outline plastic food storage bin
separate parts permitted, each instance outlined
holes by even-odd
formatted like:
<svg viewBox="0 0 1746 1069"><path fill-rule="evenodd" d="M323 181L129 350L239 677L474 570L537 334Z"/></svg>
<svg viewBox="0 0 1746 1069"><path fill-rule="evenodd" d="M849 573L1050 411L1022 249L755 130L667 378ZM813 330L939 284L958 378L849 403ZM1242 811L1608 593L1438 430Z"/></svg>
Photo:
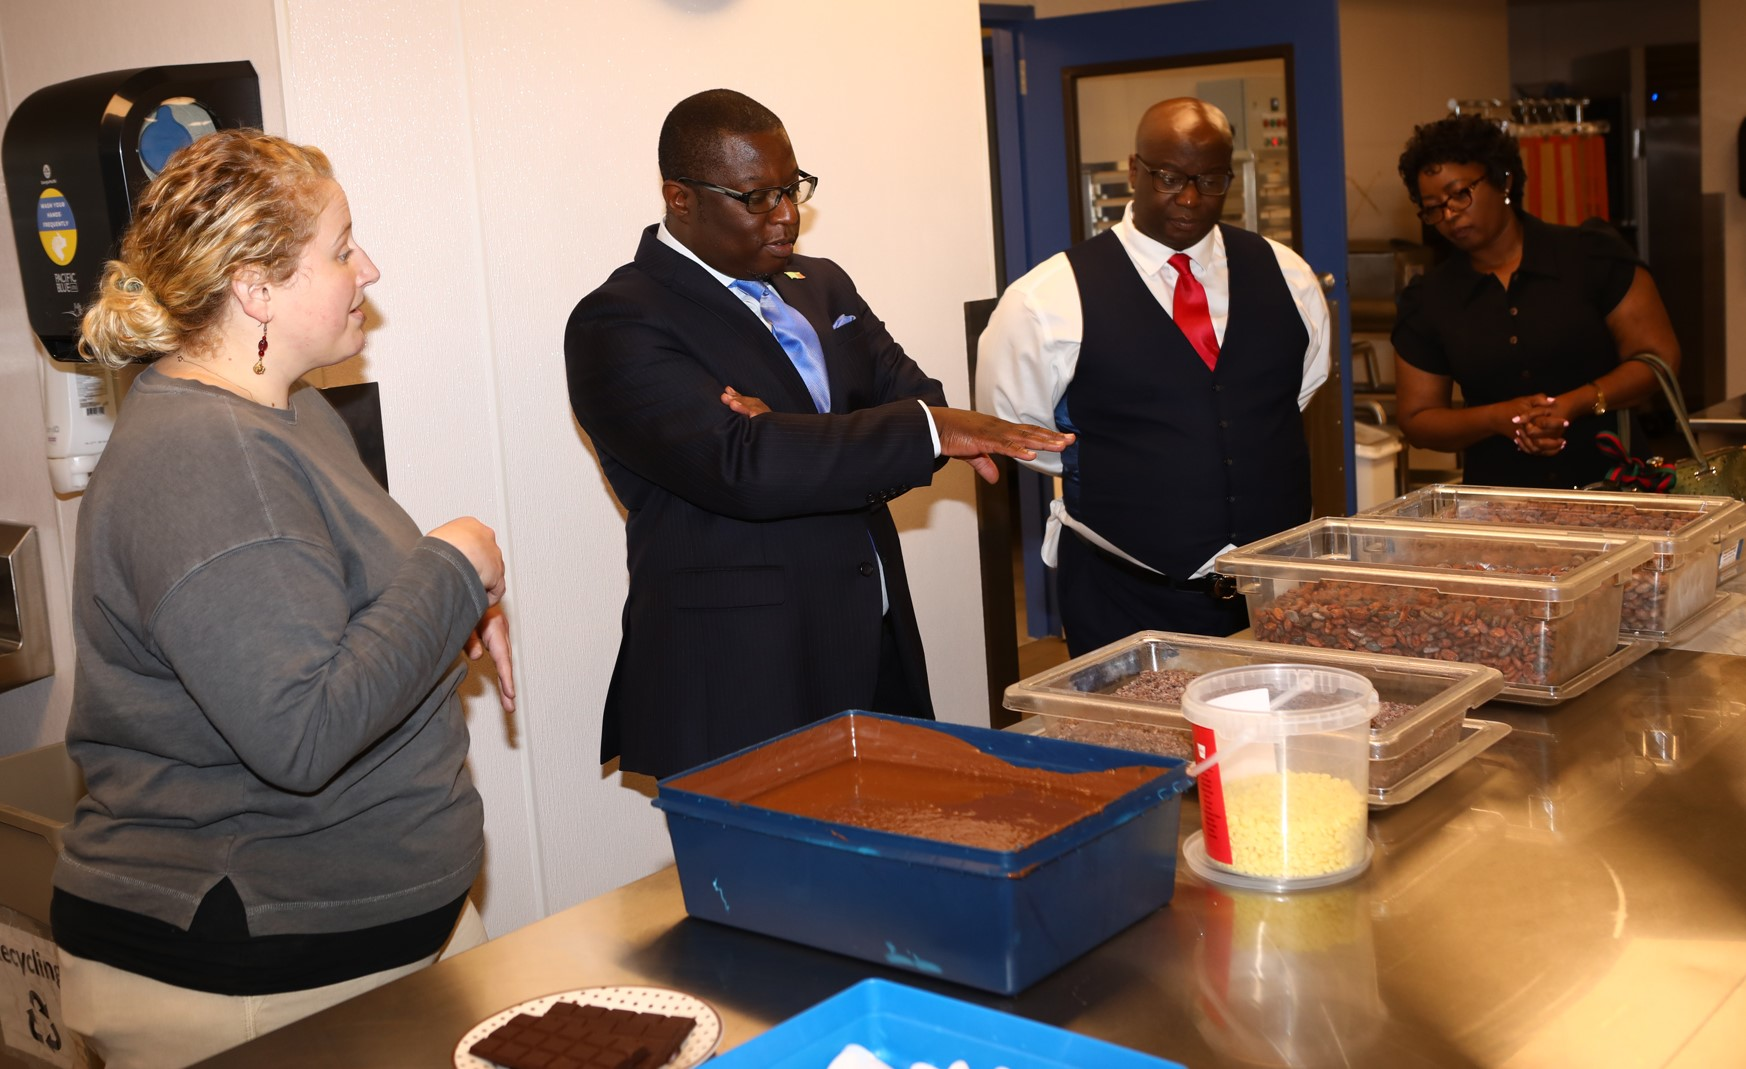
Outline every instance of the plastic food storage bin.
<svg viewBox="0 0 1746 1069"><path fill-rule="evenodd" d="M1372 806L1393 805L1411 798L1428 785L1420 775L1460 742L1467 712L1500 694L1505 684L1500 672L1488 666L1279 644L1146 630L1007 687L1004 707L1037 716L1040 735L1191 758L1193 729L1181 713L1179 694L1188 677L1219 669L1280 662L1312 664L1353 670L1369 679L1384 706L1369 730L1369 795ZM1138 690L1163 691L1162 700L1129 693Z"/></svg>
<svg viewBox="0 0 1746 1069"><path fill-rule="evenodd" d="M895 1069L906 1069L918 1062L943 1067L962 1059L977 1069L1087 1069L1184 1069L1182 1065L1034 1021L888 981L868 978L710 1061L713 1069L823 1069L850 1043L858 1044Z"/></svg>
<svg viewBox="0 0 1746 1069"><path fill-rule="evenodd" d="M1585 491L1569 491L1434 484L1369 509L1364 515L1414 520L1510 526L1580 533L1591 531L1641 538L1653 547L1653 556L1633 570L1622 601L1621 628L1623 634L1671 641L1675 631L1714 601L1719 577L1737 564L1746 523L1746 504L1731 498Z"/></svg>
<svg viewBox="0 0 1746 1069"><path fill-rule="evenodd" d="M1190 785L1179 759L956 725L851 710L661 781L655 805L665 811L688 914L1005 995L1019 991L1168 902L1174 889L1181 792ZM758 800L804 779L858 764L897 764L951 779L990 756L1015 774L984 773L994 791L1012 791L1028 769L1095 774L1137 766L1162 773L1101 805L1074 803L1087 811L1052 834L1012 850L985 849L799 815L761 806ZM936 733L957 744L921 749L901 736L910 731Z"/></svg>
<svg viewBox="0 0 1746 1069"><path fill-rule="evenodd" d="M1560 534L1523 528L1496 528L1363 517L1324 517L1219 556L1217 570L1238 580L1255 638L1267 642L1474 663L1498 668L1507 683L1502 696L1538 702L1554 702L1579 693L1654 647L1654 643L1619 642L1622 596L1631 571L1654 555L1651 545L1633 536Z"/></svg>

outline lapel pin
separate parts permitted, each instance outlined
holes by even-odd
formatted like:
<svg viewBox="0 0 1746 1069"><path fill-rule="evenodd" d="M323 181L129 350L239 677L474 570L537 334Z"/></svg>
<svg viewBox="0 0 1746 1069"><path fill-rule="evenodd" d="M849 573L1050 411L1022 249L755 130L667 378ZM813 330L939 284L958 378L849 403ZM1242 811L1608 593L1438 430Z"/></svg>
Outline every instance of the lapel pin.
<svg viewBox="0 0 1746 1069"><path fill-rule="evenodd" d="M804 280L805 276L804 273L797 271L787 271L783 273L789 278L797 280Z"/></svg>

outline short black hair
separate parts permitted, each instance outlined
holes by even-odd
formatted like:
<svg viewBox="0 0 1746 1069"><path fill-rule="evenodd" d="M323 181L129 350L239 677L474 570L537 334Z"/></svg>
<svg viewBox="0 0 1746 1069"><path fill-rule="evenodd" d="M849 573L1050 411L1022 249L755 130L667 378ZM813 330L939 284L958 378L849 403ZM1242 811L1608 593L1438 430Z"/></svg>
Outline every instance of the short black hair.
<svg viewBox="0 0 1746 1069"><path fill-rule="evenodd" d="M1462 114L1417 126L1399 158L1398 169L1414 204L1421 202L1417 179L1426 169L1443 164L1482 163L1491 182L1511 195L1512 203L1520 210L1526 174L1517 139L1494 121L1475 114Z"/></svg>
<svg viewBox="0 0 1746 1069"><path fill-rule="evenodd" d="M682 100L671 109L661 127L658 143L658 164L662 179L669 180L707 175L718 160L722 135L762 134L783 129L782 121L766 107L744 94L729 89L714 89L695 94Z"/></svg>

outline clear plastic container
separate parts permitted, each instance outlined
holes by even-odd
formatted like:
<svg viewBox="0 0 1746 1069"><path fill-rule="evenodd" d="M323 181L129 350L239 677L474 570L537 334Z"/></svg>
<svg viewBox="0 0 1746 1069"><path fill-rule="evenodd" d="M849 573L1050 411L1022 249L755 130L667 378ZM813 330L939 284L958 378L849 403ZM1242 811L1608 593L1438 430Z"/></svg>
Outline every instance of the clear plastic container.
<svg viewBox="0 0 1746 1069"><path fill-rule="evenodd" d="M1180 698L1158 693L1158 684L1232 667L1281 662L1316 664L1356 671L1371 682L1382 704L1369 730L1369 792L1372 805L1391 805L1410 788L1417 772L1450 751L1461 738L1463 718L1472 710L1497 696L1505 685L1498 670L1479 665L1269 643L1146 630L1010 685L1004 695L1005 708L1038 716L1038 735L1192 759L1192 728L1181 712Z"/></svg>
<svg viewBox="0 0 1746 1069"><path fill-rule="evenodd" d="M1356 517L1319 519L1221 555L1217 570L1235 578L1246 600L1254 637L1260 641L1483 664L1499 669L1507 683L1503 694L1538 701L1560 701L1559 686L1582 679L1592 686L1594 670L1619 649L1620 606L1627 576L1654 554L1652 546L1634 536L1568 535L1531 530Z"/></svg>
<svg viewBox="0 0 1746 1069"><path fill-rule="evenodd" d="M1746 504L1731 498L1586 491L1566 491L1438 484L1429 486L1364 511L1361 515L1428 521L1519 527L1576 533L1590 531L1641 538L1653 547L1653 556L1632 572L1621 603L1621 632L1629 636L1663 639L1714 601L1719 576L1737 563L1742 535L1746 530Z"/></svg>
<svg viewBox="0 0 1746 1069"><path fill-rule="evenodd" d="M1213 671L1189 682L1183 694L1183 713L1194 727L1199 792L1202 829L1185 844L1185 858L1194 870L1216 882L1275 891L1324 886L1356 876L1369 862L1367 783L1367 730L1379 702L1374 689L1365 677L1342 669L1293 664L1269 664Z"/></svg>

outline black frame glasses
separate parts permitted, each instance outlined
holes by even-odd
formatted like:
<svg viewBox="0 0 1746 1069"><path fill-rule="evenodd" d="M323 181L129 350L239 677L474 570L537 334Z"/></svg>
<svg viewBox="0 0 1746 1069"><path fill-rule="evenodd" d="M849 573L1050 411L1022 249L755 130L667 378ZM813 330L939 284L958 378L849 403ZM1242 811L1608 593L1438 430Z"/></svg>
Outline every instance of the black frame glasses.
<svg viewBox="0 0 1746 1069"><path fill-rule="evenodd" d="M1482 175L1463 188L1457 189L1447 194L1444 200L1432 205L1421 205L1417 214L1420 221L1425 225L1434 226L1441 222L1452 212L1463 212L1472 205L1475 190L1487 180L1487 176Z"/></svg>
<svg viewBox="0 0 1746 1069"><path fill-rule="evenodd" d="M775 210L784 195L796 206L806 203L814 195L819 181L818 177L798 170L799 178L794 182L785 186L762 187L748 191L738 191L705 181L682 177L674 180L700 187L739 201L753 214L766 214Z"/></svg>
<svg viewBox="0 0 1746 1069"><path fill-rule="evenodd" d="M1235 176L1231 171L1189 175L1154 167L1136 153L1132 156L1151 177L1154 190L1159 193L1174 196L1184 192L1191 182L1201 195L1212 197L1224 196L1228 193Z"/></svg>

